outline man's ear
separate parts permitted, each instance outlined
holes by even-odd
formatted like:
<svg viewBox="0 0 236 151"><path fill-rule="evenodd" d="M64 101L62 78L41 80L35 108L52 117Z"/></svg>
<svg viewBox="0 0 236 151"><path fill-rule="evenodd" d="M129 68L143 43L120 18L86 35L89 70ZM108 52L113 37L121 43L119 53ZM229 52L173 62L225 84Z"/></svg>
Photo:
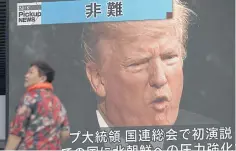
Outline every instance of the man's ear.
<svg viewBox="0 0 236 151"><path fill-rule="evenodd" d="M41 80L39 81L43 82L41 83L46 82L47 78L46 76L41 76L40 78Z"/></svg>
<svg viewBox="0 0 236 151"><path fill-rule="evenodd" d="M91 85L96 94L101 97L105 97L106 95L105 87L104 86L104 82L102 77L99 71L99 69L98 65L92 62L86 64L86 70L87 78L88 78Z"/></svg>

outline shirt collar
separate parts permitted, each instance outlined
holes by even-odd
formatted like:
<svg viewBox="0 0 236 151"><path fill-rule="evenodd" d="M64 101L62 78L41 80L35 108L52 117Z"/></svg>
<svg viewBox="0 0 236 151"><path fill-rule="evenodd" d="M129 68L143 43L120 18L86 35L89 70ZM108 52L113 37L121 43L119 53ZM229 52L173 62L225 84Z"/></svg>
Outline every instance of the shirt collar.
<svg viewBox="0 0 236 151"><path fill-rule="evenodd" d="M109 127L107 123L106 123L104 119L100 113L99 110L96 110L96 114L97 114L98 121L100 128L103 127Z"/></svg>

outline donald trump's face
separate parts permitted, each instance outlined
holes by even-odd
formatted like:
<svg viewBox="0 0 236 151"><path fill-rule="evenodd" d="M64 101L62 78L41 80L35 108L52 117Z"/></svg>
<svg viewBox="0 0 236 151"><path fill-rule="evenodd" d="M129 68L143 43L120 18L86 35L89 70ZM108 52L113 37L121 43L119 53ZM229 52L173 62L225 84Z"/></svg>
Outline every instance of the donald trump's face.
<svg viewBox="0 0 236 151"><path fill-rule="evenodd" d="M183 87L183 58L185 53L183 36L184 38L183 26L177 22L178 19L169 19L171 20L153 21L129 22L105 24L96 24L93 29L105 34L101 37L91 49L95 51L94 55L97 61L91 61L86 64L86 70L88 78L95 92L101 99L99 106L104 113L107 121L114 126L142 126L165 125L173 125L177 119Z"/></svg>

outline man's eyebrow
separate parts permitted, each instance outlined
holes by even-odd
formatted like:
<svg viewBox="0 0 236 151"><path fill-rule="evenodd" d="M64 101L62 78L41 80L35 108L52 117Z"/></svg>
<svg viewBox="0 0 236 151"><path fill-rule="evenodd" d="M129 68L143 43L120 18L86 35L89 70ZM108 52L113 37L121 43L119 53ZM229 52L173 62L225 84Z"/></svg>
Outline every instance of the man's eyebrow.
<svg viewBox="0 0 236 151"><path fill-rule="evenodd" d="M168 48L170 49L166 49L162 51L161 51L160 55L169 55L179 53L178 48L174 49L172 49Z"/></svg>
<svg viewBox="0 0 236 151"><path fill-rule="evenodd" d="M177 44L175 45L171 46L173 47L169 47L163 48L161 52L160 51L161 55L164 54L181 54L181 50L182 48L181 44Z"/></svg>
<svg viewBox="0 0 236 151"><path fill-rule="evenodd" d="M134 62L141 62L149 60L152 56L151 53L144 53L146 54L135 55L129 56L124 58L123 61L124 64Z"/></svg>

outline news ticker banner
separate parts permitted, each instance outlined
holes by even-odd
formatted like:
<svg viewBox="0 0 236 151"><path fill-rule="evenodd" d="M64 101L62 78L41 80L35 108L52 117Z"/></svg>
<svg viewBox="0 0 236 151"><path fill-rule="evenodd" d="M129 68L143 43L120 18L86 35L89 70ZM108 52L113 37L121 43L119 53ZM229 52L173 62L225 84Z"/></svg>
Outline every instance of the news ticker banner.
<svg viewBox="0 0 236 151"><path fill-rule="evenodd" d="M235 150L235 135L234 128L229 126L215 125L197 125L193 126L186 126L164 127L145 127L113 128L103 128L97 131L87 131L89 130L72 132L70 133L72 140L71 144L75 144L72 146L78 146L75 148L64 148L63 151L77 150L78 151L96 151L101 150L118 151L122 150L131 151L152 151L150 150L159 151L164 151L162 150L173 151L181 150L184 151L201 151L205 150L212 151L226 151Z"/></svg>
<svg viewBox="0 0 236 151"><path fill-rule="evenodd" d="M100 22L128 21L149 20L158 20L170 18L172 17L173 8L172 7L173 1L171 0L116 0L72 0L70 1L41 2L23 3L17 3L17 25L33 25L56 24L81 23Z"/></svg>

